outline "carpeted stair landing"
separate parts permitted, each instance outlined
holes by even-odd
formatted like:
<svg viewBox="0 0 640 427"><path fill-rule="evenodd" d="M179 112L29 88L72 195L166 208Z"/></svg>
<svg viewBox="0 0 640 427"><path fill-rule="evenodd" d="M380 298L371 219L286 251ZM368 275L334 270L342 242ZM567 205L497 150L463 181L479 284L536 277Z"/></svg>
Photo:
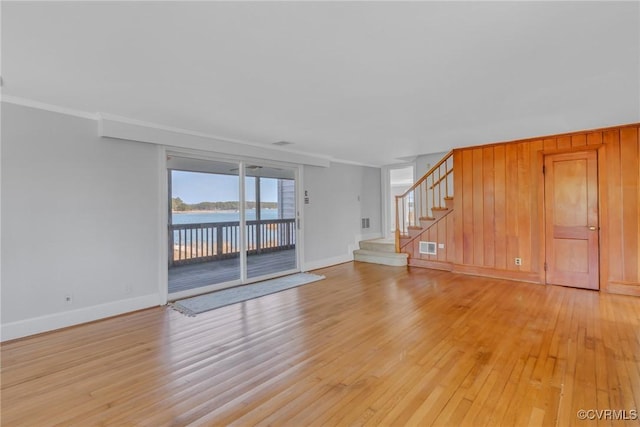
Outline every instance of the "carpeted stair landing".
<svg viewBox="0 0 640 427"><path fill-rule="evenodd" d="M408 253L395 253L395 241L392 239L372 239L359 242L360 249L354 250L354 260L356 261L393 266L407 266Z"/></svg>

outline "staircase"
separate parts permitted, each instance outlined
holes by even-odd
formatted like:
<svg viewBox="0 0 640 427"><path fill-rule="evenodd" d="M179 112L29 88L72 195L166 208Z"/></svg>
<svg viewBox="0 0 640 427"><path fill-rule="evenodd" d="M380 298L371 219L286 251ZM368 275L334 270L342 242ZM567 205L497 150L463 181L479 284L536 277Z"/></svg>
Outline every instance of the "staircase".
<svg viewBox="0 0 640 427"><path fill-rule="evenodd" d="M440 207L432 208L432 215L427 217L422 217L418 218L418 225L407 226L406 232L399 233L399 248L401 249L405 247L410 243L421 235L425 231L426 231L440 220L453 211L454 199L450 196L446 196L443 201L444 206Z"/></svg>
<svg viewBox="0 0 640 427"><path fill-rule="evenodd" d="M396 252L401 252L405 247L452 211L453 207L453 151L451 151L401 196L396 196Z"/></svg>
<svg viewBox="0 0 640 427"><path fill-rule="evenodd" d="M374 239L372 240L359 241L359 249L353 251L354 259L356 261L394 266L407 266L408 253L396 253L395 239Z"/></svg>
<svg viewBox="0 0 640 427"><path fill-rule="evenodd" d="M401 196L396 196L396 222L395 239L379 239L360 241L360 249L354 251L354 260L364 262L401 266L408 265L408 258L411 251L409 245L426 231L452 212L454 206L453 191L453 151L451 151Z"/></svg>

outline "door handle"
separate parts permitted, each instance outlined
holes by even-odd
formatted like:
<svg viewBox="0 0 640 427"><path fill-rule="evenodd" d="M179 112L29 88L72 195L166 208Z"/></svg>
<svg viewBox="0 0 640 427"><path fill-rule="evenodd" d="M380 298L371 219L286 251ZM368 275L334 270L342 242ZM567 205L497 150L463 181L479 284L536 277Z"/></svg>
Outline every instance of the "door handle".
<svg viewBox="0 0 640 427"><path fill-rule="evenodd" d="M597 227L595 226L588 226L589 230L592 231L596 231L597 229Z"/></svg>

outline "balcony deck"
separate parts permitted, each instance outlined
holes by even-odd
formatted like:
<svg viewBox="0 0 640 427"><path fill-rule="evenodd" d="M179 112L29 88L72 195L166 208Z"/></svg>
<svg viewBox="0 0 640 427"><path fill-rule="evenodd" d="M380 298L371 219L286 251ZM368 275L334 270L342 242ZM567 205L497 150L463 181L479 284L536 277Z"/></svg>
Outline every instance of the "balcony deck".
<svg viewBox="0 0 640 427"><path fill-rule="evenodd" d="M208 285L222 283L235 280L240 278L240 258L234 258L171 267L168 272L169 294L197 288ZM249 255L247 257L247 271L248 277L255 277L290 270L296 268L296 258L295 249L289 249L280 251Z"/></svg>

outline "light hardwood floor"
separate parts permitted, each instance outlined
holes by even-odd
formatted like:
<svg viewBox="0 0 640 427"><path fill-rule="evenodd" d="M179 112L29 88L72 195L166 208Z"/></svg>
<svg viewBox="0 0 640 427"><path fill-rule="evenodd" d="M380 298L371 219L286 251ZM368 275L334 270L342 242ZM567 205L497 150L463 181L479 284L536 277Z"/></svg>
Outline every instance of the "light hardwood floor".
<svg viewBox="0 0 640 427"><path fill-rule="evenodd" d="M577 419L577 410L640 410L640 298L605 294L592 291L479 278L431 270L349 263L317 271L327 276L325 280L189 318L167 308L155 308L3 344L2 349L2 426L101 425L181 426L186 425L486 425L596 425ZM614 422L606 420L597 425L639 425L639 421Z"/></svg>

